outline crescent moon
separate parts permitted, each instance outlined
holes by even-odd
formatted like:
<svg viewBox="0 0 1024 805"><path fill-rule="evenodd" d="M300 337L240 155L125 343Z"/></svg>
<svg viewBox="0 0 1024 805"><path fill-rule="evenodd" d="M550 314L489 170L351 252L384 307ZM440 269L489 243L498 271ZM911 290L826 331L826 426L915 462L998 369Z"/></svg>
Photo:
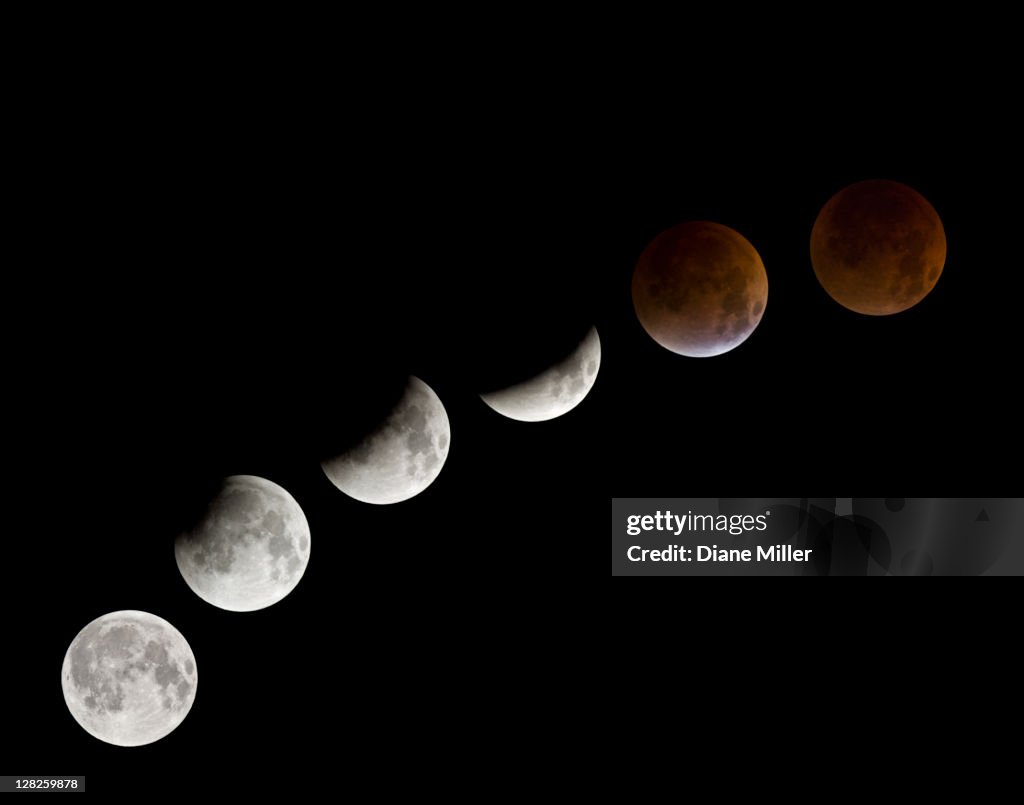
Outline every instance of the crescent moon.
<svg viewBox="0 0 1024 805"><path fill-rule="evenodd" d="M437 395L425 382L411 376L401 399L376 430L354 447L321 463L324 473L339 490L359 501L374 504L390 504L410 499L425 490L438 476L447 458L451 439L450 424L444 407Z"/></svg>
<svg viewBox="0 0 1024 805"><path fill-rule="evenodd" d="M561 416L579 405L593 387L600 367L601 355L600 341L596 328L592 327L568 357L530 379L498 391L480 395L482 400L496 412L514 420L529 422L545 421Z"/></svg>

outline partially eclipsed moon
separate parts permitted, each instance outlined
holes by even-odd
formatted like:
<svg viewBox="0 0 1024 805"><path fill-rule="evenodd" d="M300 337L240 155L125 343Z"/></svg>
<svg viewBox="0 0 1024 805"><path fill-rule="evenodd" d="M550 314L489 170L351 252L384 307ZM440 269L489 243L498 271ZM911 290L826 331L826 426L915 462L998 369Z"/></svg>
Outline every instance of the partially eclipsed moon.
<svg viewBox="0 0 1024 805"><path fill-rule="evenodd" d="M344 493L362 502L377 504L389 504L406 500L420 493L434 481L442 469L449 450L451 435L449 421L443 405L432 389L417 377L410 377L401 399L379 427L354 447L322 463L322 469L333 484Z"/></svg>
<svg viewBox="0 0 1024 805"><path fill-rule="evenodd" d="M756 250L742 235L727 227L713 222L688 222L672 227L659 235L645 248L636 265L632 281L632 294L636 313L643 327L656 342L675 353L692 357L716 356L734 349L748 338L760 322L767 302L768 284L765 268Z"/></svg>
<svg viewBox="0 0 1024 805"><path fill-rule="evenodd" d="M187 584L200 598L220 608L233 611L251 611L264 608L278 602L294 589L305 571L310 555L310 530L303 512L293 497L281 487L263 478L241 475L227 478L202 519L194 528L178 537L175 544L175 556L178 567Z"/></svg>
<svg viewBox="0 0 1024 805"><path fill-rule="evenodd" d="M69 646L62 666L62 685L66 703L73 717L88 733L105 742L120 746L137 746L151 743L167 735L182 722L192 707L197 687L197 669L194 655L184 637L166 620L142 611L117 611L97 618L82 629Z"/></svg>
<svg viewBox="0 0 1024 805"><path fill-rule="evenodd" d="M483 401L495 411L515 420L530 422L549 420L566 413L578 405L588 393L595 382L600 365L601 355L600 342L596 328L592 328L571 354L562 361L528 380L499 391L480 395Z"/></svg>
<svg viewBox="0 0 1024 805"><path fill-rule="evenodd" d="M904 311L920 302L935 286L943 270L946 253L945 233L938 214L925 198L908 186L892 181L874 180L856 183L840 191L827 202L816 219L811 236L811 260L816 276L827 293L838 303L855 312L871 315L886 315Z"/></svg>

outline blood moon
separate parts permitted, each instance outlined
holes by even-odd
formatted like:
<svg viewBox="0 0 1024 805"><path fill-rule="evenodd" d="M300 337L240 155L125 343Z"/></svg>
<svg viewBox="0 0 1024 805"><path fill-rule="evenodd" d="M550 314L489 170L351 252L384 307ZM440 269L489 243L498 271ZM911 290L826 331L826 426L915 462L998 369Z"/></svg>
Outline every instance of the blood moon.
<svg viewBox="0 0 1024 805"><path fill-rule="evenodd" d="M768 284L765 268L756 250L743 236L726 226L710 222L685 222L662 232L643 251L632 275L632 294L635 310L642 326L657 343L675 353L691 357L716 356L734 349L747 339L760 322L767 302Z"/></svg>
<svg viewBox="0 0 1024 805"><path fill-rule="evenodd" d="M811 236L811 262L819 283L836 302L855 312L877 316L898 313L913 307L932 291L941 274L946 258L946 238L940 218L929 202L912 188L894 181L872 180L855 183L843 189L827 202L816 219Z"/></svg>

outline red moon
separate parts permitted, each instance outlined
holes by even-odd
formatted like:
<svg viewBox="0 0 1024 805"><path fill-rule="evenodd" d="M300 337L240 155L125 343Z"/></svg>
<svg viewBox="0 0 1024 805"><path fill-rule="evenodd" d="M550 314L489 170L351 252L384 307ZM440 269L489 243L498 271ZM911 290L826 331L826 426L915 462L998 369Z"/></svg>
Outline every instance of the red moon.
<svg viewBox="0 0 1024 805"><path fill-rule="evenodd" d="M642 326L657 343L675 353L691 357L710 357L730 351L745 341L759 324L767 302L768 284L765 268L756 250L742 235L727 227L713 222L686 222L662 232L643 251L632 275L632 294L635 310Z"/></svg>
<svg viewBox="0 0 1024 805"><path fill-rule="evenodd" d="M827 202L816 219L811 236L811 262L819 283L836 302L858 313L878 316L899 313L916 305L933 289L945 265L946 239L941 220L929 202L912 188L894 181L872 180L854 184L840 191Z"/></svg>

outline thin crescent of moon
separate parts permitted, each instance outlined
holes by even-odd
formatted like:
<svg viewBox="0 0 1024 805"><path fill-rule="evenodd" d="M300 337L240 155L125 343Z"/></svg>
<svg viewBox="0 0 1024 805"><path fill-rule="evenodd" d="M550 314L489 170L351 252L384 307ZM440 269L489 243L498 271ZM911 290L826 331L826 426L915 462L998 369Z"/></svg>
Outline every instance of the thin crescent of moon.
<svg viewBox="0 0 1024 805"><path fill-rule="evenodd" d="M591 390L597 378L601 360L601 346L596 327L592 327L569 356L530 379L497 391L480 395L482 400L496 412L514 420L526 422L546 421L561 416L578 406Z"/></svg>

